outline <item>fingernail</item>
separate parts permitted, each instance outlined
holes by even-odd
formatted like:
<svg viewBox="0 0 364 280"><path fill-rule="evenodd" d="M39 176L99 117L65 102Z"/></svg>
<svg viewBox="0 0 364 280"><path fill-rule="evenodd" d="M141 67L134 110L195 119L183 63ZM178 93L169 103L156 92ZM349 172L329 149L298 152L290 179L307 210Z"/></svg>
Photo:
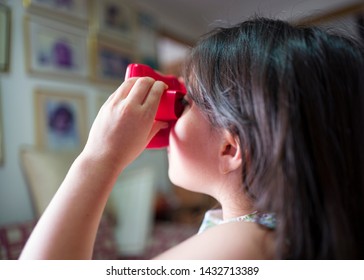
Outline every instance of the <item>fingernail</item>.
<svg viewBox="0 0 364 280"><path fill-rule="evenodd" d="M165 129L169 127L169 123L167 122L163 122L161 125L161 129Z"/></svg>
<svg viewBox="0 0 364 280"><path fill-rule="evenodd" d="M165 83L161 81L157 81L163 84L164 88L164 90L168 89L168 85Z"/></svg>

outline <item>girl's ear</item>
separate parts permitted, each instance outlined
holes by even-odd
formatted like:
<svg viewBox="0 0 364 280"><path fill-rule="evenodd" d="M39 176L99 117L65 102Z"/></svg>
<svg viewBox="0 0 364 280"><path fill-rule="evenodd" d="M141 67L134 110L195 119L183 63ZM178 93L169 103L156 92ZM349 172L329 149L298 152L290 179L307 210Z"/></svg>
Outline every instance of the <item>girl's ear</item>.
<svg viewBox="0 0 364 280"><path fill-rule="evenodd" d="M219 156L219 167L220 173L225 174L227 174L241 167L242 163L242 155L239 140L238 138L233 136L230 132L226 131L225 131L223 136L223 140L221 146Z"/></svg>

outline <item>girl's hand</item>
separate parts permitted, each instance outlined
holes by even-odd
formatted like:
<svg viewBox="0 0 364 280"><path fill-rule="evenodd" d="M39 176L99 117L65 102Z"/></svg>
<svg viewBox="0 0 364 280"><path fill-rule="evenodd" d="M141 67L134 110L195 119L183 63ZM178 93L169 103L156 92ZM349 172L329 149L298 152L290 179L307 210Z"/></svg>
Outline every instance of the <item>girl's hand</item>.
<svg viewBox="0 0 364 280"><path fill-rule="evenodd" d="M84 149L72 165L67 175L35 228L24 249L21 256L22 259L90 259L92 255L92 250L100 220L110 193L120 172L141 153L149 141L160 128L166 125L165 123L153 122L161 96L166 87L164 83L156 81L150 78L131 78L124 82L109 98L102 107L92 126L89 137Z"/></svg>
<svg viewBox="0 0 364 280"><path fill-rule="evenodd" d="M94 159L98 160L100 164L106 164L111 168L115 168L119 172L129 164L141 153L152 138L161 128L166 128L169 124L154 120L162 93L168 87L164 83L148 77L132 78L127 80L109 97L100 110L93 124L84 150L81 154L86 155L88 159Z"/></svg>

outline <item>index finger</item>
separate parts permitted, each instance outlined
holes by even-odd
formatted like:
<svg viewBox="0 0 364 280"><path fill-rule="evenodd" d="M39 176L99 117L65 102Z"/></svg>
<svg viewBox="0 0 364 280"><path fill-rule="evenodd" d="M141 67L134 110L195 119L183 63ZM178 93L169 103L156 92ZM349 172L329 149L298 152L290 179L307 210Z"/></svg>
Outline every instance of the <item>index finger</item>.
<svg viewBox="0 0 364 280"><path fill-rule="evenodd" d="M155 81L155 80L149 77L142 77L137 79L137 80L131 89L129 94L128 94L127 98L130 102L135 103L139 105L142 105L147 96Z"/></svg>
<svg viewBox="0 0 364 280"><path fill-rule="evenodd" d="M156 110L160 102L161 97L164 91L168 88L166 84L164 82L160 81L156 81L151 88L149 92L144 101L144 105L148 106L157 107L155 108Z"/></svg>

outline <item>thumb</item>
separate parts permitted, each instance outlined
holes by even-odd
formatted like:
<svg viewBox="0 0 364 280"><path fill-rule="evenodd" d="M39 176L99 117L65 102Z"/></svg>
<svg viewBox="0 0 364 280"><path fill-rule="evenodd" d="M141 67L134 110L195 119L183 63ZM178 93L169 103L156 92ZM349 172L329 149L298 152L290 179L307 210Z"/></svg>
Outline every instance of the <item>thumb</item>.
<svg viewBox="0 0 364 280"><path fill-rule="evenodd" d="M158 121L154 121L152 128L148 136L148 141L150 141L161 129L165 129L168 128L169 125L168 122Z"/></svg>

